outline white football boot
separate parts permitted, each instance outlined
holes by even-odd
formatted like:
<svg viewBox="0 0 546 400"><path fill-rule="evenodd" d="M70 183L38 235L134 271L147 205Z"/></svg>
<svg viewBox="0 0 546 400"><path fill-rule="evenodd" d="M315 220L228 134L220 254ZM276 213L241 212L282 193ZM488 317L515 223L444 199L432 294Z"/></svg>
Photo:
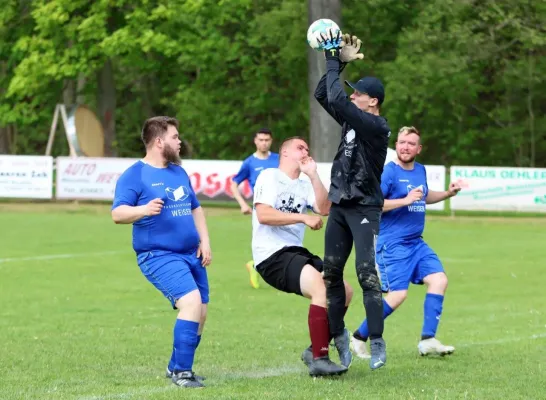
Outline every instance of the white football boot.
<svg viewBox="0 0 546 400"><path fill-rule="evenodd" d="M362 359L369 359L372 357L371 356L367 348L367 342L365 341L360 340L351 335L350 342L350 347L354 354L358 357Z"/></svg>
<svg viewBox="0 0 546 400"><path fill-rule="evenodd" d="M451 354L456 350L453 346L443 345L440 341L435 338L428 338L430 339L421 340L418 344L418 350L420 355L423 356L434 354L443 356Z"/></svg>

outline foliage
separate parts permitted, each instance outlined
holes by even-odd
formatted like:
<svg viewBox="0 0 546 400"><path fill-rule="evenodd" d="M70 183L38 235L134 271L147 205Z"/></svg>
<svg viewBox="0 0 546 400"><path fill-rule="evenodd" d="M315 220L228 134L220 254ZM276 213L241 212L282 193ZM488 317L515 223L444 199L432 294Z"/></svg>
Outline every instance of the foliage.
<svg viewBox="0 0 546 400"><path fill-rule="evenodd" d="M181 132L192 145L195 159L237 159L252 151L252 133L263 125L272 128L278 144L283 137L298 135L308 136L309 104L307 77L307 5L299 0L134 0L102 0L91 2L80 0L8 0L0 12L0 126L17 126L17 146L11 150L23 154L43 154L55 105L63 100L75 81L86 82L78 96L83 102L96 110L101 99L97 76L108 60L114 67L116 127L112 140L119 156L138 156L143 152L138 133L145 118L167 113L181 120ZM365 62L348 66L344 77L355 80L368 73L381 77L387 87L387 97L383 111L395 133L401 125L415 125L422 131L424 144L423 162L451 164L546 166L545 116L540 111L546 109L546 36L542 22L546 16L546 3L521 0L369 0L344 0L342 28L363 38ZM56 153L67 151L57 146Z"/></svg>

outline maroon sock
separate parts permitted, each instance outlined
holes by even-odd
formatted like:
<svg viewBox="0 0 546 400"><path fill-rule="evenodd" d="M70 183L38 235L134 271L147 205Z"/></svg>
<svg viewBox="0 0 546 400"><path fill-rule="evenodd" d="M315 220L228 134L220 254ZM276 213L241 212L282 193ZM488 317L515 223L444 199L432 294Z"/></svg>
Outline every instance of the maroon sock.
<svg viewBox="0 0 546 400"><path fill-rule="evenodd" d="M327 309L316 305L311 304L309 309L308 320L309 329L312 347L313 356L314 358L328 356L329 336L329 327Z"/></svg>

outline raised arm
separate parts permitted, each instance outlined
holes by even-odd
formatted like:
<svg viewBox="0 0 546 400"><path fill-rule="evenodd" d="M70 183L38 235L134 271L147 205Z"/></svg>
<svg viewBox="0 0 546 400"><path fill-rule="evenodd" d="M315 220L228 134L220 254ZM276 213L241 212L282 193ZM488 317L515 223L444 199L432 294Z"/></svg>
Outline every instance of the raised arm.
<svg viewBox="0 0 546 400"><path fill-rule="evenodd" d="M345 122L335 111L328 103L327 91L326 80L326 74L324 74L320 80L318 84L314 94L315 98L327 113L331 116L341 125Z"/></svg>

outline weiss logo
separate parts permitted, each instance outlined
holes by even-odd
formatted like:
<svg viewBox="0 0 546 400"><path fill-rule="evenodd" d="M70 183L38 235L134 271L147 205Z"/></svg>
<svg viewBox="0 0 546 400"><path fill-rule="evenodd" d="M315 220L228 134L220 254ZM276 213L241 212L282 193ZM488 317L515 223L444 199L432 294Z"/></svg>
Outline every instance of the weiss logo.
<svg viewBox="0 0 546 400"><path fill-rule="evenodd" d="M414 186L408 183L407 188L407 189L408 194L411 190L416 189L420 189L423 193L423 200L417 201L416 201L411 205L408 206L408 211L411 212L419 212L423 213L426 211L425 206L425 199L427 195L427 191L425 186L424 185Z"/></svg>
<svg viewBox="0 0 546 400"><path fill-rule="evenodd" d="M158 186L162 186L165 184L161 182L157 183L152 183L151 187L152 186L153 187Z"/></svg>
<svg viewBox="0 0 546 400"><path fill-rule="evenodd" d="M355 146L355 133L354 129L351 129L351 130L347 132L344 138L345 146L344 153L346 157L351 157Z"/></svg>
<svg viewBox="0 0 546 400"><path fill-rule="evenodd" d="M186 187L182 186L178 187L180 188L174 189L167 187L165 190L168 199L174 201L183 201L187 199L189 195L189 191Z"/></svg>

